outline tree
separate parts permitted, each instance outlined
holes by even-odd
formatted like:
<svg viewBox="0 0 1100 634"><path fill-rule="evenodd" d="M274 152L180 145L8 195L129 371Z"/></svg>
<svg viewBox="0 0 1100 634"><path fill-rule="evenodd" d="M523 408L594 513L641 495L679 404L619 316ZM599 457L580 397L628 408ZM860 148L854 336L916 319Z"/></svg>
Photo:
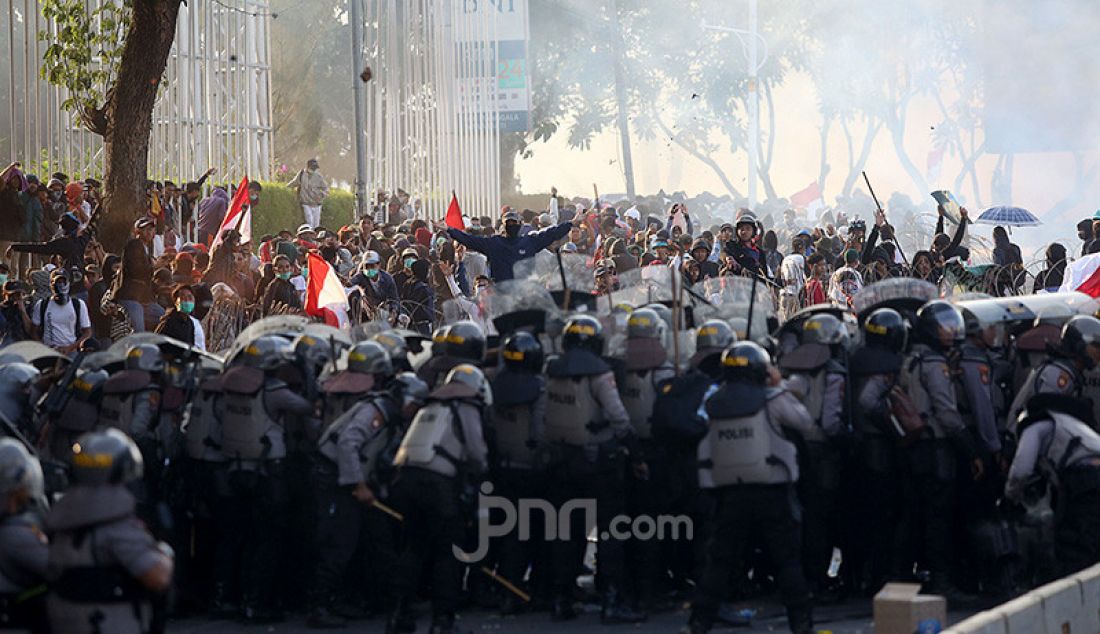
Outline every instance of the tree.
<svg viewBox="0 0 1100 634"><path fill-rule="evenodd" d="M54 31L40 35L52 41L43 56L42 77L51 83L66 89L70 96L62 106L76 115L86 128L104 138L105 148L104 207L100 235L108 248L119 248L129 234L133 220L144 213L148 152L154 105L174 39L181 0L127 0L119 5L107 3L101 8L88 12L84 0L42 0L43 15L54 24Z"/></svg>

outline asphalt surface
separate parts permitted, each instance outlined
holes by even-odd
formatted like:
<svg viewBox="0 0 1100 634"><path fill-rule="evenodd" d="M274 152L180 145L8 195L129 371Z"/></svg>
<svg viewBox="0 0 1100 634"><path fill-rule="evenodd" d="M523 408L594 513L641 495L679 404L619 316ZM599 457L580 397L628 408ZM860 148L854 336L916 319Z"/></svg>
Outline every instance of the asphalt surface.
<svg viewBox="0 0 1100 634"><path fill-rule="evenodd" d="M460 626L474 634L487 633L499 634L590 633L613 634L617 632L635 634L676 633L686 622L688 614L685 609L653 615L643 624L606 626L601 625L597 608L590 604L577 620L564 623L550 622L547 612L503 617L496 613L482 610L466 611L460 617ZM821 607L815 611L816 630L821 634L873 634L872 609L870 600L860 600L837 605ZM300 634L319 631L306 627L304 617L300 616L279 624L261 626L225 621L193 619L171 622L167 630L172 633L255 632L270 632L282 634ZM755 608L757 612L750 627L718 626L714 631L739 632L787 632L785 615L781 607L773 603L753 604L746 603L735 606ZM375 618L349 623L348 627L339 631L381 633L385 627L382 620ZM428 604L421 604L416 607L419 615L417 633L426 634L430 624ZM950 624L969 616L967 612L951 612L947 617Z"/></svg>

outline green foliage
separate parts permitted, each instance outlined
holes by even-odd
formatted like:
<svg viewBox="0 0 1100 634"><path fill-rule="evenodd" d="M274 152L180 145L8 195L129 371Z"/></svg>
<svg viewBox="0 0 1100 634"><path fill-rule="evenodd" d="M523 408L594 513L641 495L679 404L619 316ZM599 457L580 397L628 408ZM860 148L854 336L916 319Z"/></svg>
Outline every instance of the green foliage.
<svg viewBox="0 0 1100 634"><path fill-rule="evenodd" d="M109 2L91 10L83 0L41 0L43 16L53 27L39 32L38 37L47 43L40 74L49 83L66 89L68 96L61 104L63 109L78 115L87 128L100 134L104 133L102 111L116 77L122 50L131 19L130 1L119 4Z"/></svg>
<svg viewBox="0 0 1100 634"><path fill-rule="evenodd" d="M282 183L274 182L262 182L261 198L253 216L253 234L256 239L265 234L273 234L285 229L293 232L305 220L294 190ZM322 225L331 230L336 230L354 220L355 195L347 191L333 189L323 203L321 219Z"/></svg>

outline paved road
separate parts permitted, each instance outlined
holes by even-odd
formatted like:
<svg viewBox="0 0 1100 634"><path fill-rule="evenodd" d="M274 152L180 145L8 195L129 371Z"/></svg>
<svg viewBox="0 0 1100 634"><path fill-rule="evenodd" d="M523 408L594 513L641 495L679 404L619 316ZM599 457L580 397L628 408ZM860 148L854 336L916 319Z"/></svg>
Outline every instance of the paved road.
<svg viewBox="0 0 1100 634"><path fill-rule="evenodd" d="M641 634L668 634L677 632L686 621L687 612L682 610L655 615L644 624L603 627L600 623L597 610L592 606L590 612L569 623L551 623L546 613L504 617L485 611L464 612L461 623L464 628L476 634L490 632L494 634L549 634L554 633L611 634L620 633ZM873 634L870 602L865 600L817 609L817 632L836 634ZM187 620L172 623L167 630L175 634L204 634L216 632L248 633L253 632L271 632L281 634L301 634L316 632L306 627L303 618L295 618L281 624L261 627L244 625L227 621ZM780 607L773 604L753 605L759 610L751 628L725 628L729 632L786 632L786 619ZM352 622L345 631L379 633L383 632L383 623L377 619ZM418 633L425 634L430 623L426 616L418 620ZM967 613L951 612L948 619L953 623L966 617ZM427 604L417 606L420 614L427 613Z"/></svg>

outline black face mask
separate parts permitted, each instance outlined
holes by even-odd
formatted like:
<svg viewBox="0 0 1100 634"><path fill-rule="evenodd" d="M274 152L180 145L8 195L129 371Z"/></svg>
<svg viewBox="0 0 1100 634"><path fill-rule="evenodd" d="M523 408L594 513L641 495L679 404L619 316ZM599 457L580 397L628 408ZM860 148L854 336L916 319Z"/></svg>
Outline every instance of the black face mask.
<svg viewBox="0 0 1100 634"><path fill-rule="evenodd" d="M53 293L54 291L53 299L59 304L64 303L69 293L70 285L68 281L58 281L53 284Z"/></svg>
<svg viewBox="0 0 1100 634"><path fill-rule="evenodd" d="M517 237L521 228L519 224L510 223L505 225L505 232L508 237L512 238Z"/></svg>

